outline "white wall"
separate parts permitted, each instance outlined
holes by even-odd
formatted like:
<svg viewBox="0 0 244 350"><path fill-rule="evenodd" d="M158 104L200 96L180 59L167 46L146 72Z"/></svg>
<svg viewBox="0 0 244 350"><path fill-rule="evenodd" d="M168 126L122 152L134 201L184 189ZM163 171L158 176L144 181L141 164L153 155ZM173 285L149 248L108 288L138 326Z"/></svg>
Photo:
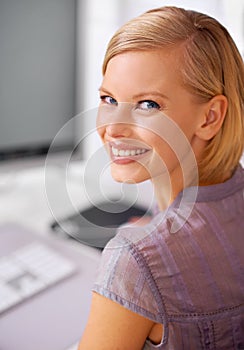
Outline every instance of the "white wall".
<svg viewBox="0 0 244 350"><path fill-rule="evenodd" d="M224 1L220 0L203 0L205 1L199 0L173 0L169 1L165 0L150 0L152 1L144 0L140 0L140 4L127 0L125 0L124 3L125 8L124 15L124 19L127 20L130 16L134 16L138 15L142 12L147 10L151 8L170 5L175 6L183 7L183 8L195 10L209 14L222 19L223 16L221 3Z"/></svg>
<svg viewBox="0 0 244 350"><path fill-rule="evenodd" d="M203 12L211 15L221 21L229 30L242 52L244 51L244 27L243 23L244 7L244 0L173 0L169 1L163 0L140 0L136 1L126 0L105 0L101 1L97 0L78 0L78 4L79 34L77 39L78 43L78 61L77 100L77 112L91 109L97 106L99 101L98 96L98 88L101 83L101 66L107 43L114 32L118 27L129 19L151 8L167 5L174 5ZM87 159L99 146L100 142L94 132L91 138L87 138L85 145L85 155ZM83 130L87 131L95 127L95 113L92 118L87 117L82 126Z"/></svg>
<svg viewBox="0 0 244 350"><path fill-rule="evenodd" d="M119 18L119 0L105 0L101 1L97 0L77 0L78 6L78 16L77 55L77 78L76 109L77 113L82 112L81 119L81 126L83 135L88 133L95 128L95 114L91 110L97 108L99 101L99 96L98 89L101 84L102 76L101 71L102 63L107 44L112 34L118 28L120 23ZM83 145L85 157L88 159L99 146L100 141L94 131L91 137L87 137Z"/></svg>
<svg viewBox="0 0 244 350"><path fill-rule="evenodd" d="M244 57L244 1L242 0L223 0L223 4L226 18L226 26L234 39L243 57Z"/></svg>

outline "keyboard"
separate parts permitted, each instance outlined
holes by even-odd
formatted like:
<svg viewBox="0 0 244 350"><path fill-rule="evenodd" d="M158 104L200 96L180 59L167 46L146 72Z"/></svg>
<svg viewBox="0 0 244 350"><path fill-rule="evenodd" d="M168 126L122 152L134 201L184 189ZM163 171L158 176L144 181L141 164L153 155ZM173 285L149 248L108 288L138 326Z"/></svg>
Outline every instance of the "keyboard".
<svg viewBox="0 0 244 350"><path fill-rule="evenodd" d="M48 246L42 243L36 242L32 242L20 248L19 248L12 253L6 256L0 257L0 315L11 308L36 294L61 281L74 274L76 270L75 264L71 261Z"/></svg>

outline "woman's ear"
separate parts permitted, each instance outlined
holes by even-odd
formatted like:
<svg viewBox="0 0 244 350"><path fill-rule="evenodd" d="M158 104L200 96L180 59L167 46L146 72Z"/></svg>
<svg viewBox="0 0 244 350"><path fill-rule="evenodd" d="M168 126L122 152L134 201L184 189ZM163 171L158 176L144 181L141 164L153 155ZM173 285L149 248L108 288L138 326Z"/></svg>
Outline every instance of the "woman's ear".
<svg viewBox="0 0 244 350"><path fill-rule="evenodd" d="M206 106L204 115L204 119L199 127L196 132L196 135L201 139L207 141L213 138L217 133L220 129L222 125L227 111L228 103L227 98L223 95L218 95L214 97L206 104Z"/></svg>

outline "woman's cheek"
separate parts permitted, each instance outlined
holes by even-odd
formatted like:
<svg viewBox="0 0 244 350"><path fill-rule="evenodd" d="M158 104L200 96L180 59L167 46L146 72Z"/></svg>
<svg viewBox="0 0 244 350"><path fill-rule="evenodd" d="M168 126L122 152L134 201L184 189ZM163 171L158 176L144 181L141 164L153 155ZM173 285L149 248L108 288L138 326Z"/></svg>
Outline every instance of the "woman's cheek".
<svg viewBox="0 0 244 350"><path fill-rule="evenodd" d="M105 126L104 126L100 123L99 122L98 118L96 124L96 129L98 134L103 141L106 130Z"/></svg>

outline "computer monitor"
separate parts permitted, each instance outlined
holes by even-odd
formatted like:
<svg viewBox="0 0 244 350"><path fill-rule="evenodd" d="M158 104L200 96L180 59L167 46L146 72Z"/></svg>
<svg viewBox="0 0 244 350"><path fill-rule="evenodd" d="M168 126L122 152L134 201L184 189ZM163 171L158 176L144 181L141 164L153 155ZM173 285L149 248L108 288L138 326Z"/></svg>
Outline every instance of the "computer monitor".
<svg viewBox="0 0 244 350"><path fill-rule="evenodd" d="M50 145L56 134L68 120L75 115L75 73L76 51L76 0L43 0L39 1L27 0L0 0L0 45L1 49L0 74L0 161L44 154L48 151ZM71 127L63 133L55 150L60 151L70 149L74 146L75 138L75 130Z"/></svg>

